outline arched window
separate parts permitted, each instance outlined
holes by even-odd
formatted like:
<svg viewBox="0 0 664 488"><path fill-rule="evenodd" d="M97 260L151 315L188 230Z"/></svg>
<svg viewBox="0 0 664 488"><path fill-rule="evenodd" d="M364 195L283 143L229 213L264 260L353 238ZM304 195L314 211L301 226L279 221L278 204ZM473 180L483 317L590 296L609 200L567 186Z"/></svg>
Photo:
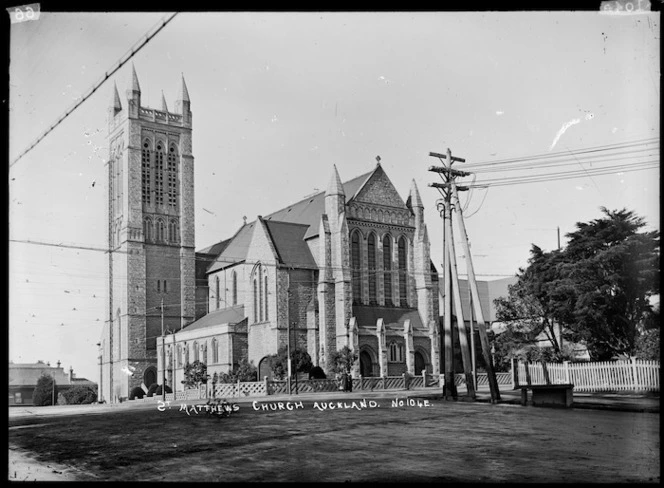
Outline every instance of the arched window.
<svg viewBox="0 0 664 488"><path fill-rule="evenodd" d="M201 345L202 352L202 362L207 365L207 342L206 342Z"/></svg>
<svg viewBox="0 0 664 488"><path fill-rule="evenodd" d="M358 304L362 303L361 288L361 266L360 243L360 237L359 232L355 231L352 235L351 240L351 261L352 275L351 273L352 281L353 303Z"/></svg>
<svg viewBox="0 0 664 488"><path fill-rule="evenodd" d="M164 147L160 141L157 145L155 155L155 169L154 173L155 189L155 203L158 205L164 205Z"/></svg>
<svg viewBox="0 0 664 488"><path fill-rule="evenodd" d="M179 344L177 344L176 349L176 367L182 367L182 354L181 345Z"/></svg>
<svg viewBox="0 0 664 488"><path fill-rule="evenodd" d="M254 278L253 283L253 293L254 315L254 323L258 322L258 286L256 278Z"/></svg>
<svg viewBox="0 0 664 488"><path fill-rule="evenodd" d="M185 365L189 364L189 346L188 346L185 341L184 345L183 350L184 348L184 363Z"/></svg>
<svg viewBox="0 0 664 488"><path fill-rule="evenodd" d="M211 342L212 356L212 363L215 364L218 362L218 346L216 338L212 338Z"/></svg>
<svg viewBox="0 0 664 488"><path fill-rule="evenodd" d="M173 143L169 148L167 159L168 179L168 185L167 189L168 195L168 203L169 207L174 208L176 207L177 198L177 151L175 146Z"/></svg>
<svg viewBox="0 0 664 488"><path fill-rule="evenodd" d="M220 307L220 280L219 276L216 276L215 281L215 302L217 311Z"/></svg>
<svg viewBox="0 0 664 488"><path fill-rule="evenodd" d="M389 346L389 351L388 360L391 362L403 362L404 358L404 350L403 345L393 341Z"/></svg>
<svg viewBox="0 0 664 488"><path fill-rule="evenodd" d="M161 280L157 280L157 292L160 293L161 291Z"/></svg>
<svg viewBox="0 0 664 488"><path fill-rule="evenodd" d="M150 144L148 140L143 141L142 156L142 199L143 203L150 204L151 202L151 184L150 177L151 155Z"/></svg>
<svg viewBox="0 0 664 488"><path fill-rule="evenodd" d="M375 236L372 232L368 238L368 254L367 258L368 270L368 278L369 298L369 302L373 305L377 303L376 294L376 247Z"/></svg>
<svg viewBox="0 0 664 488"><path fill-rule="evenodd" d="M152 230L152 223L151 219L147 218L145 219L144 220L144 228L143 226L144 240L146 242L150 241L153 239Z"/></svg>
<svg viewBox="0 0 664 488"><path fill-rule="evenodd" d="M398 260L399 292L400 304L403 308L408 306L407 297L407 289L406 256L406 239L402 236L398 242Z"/></svg>
<svg viewBox="0 0 664 488"><path fill-rule="evenodd" d="M268 287L267 270L265 270L265 272L263 282L264 293L263 295L265 315L264 318L266 321L269 320L268 315Z"/></svg>
<svg viewBox="0 0 664 488"><path fill-rule="evenodd" d="M195 340L192 346L193 350L193 361L199 361L199 346L197 342Z"/></svg>
<svg viewBox="0 0 664 488"><path fill-rule="evenodd" d="M164 280L163 285L163 289L164 293L167 293L168 289L167 291L167 282L168 281Z"/></svg>
<svg viewBox="0 0 664 488"><path fill-rule="evenodd" d="M263 303L264 299L262 286L261 281L261 269L260 264L257 271L258 282L259 296L259 318L261 322L264 320L264 312Z"/></svg>
<svg viewBox="0 0 664 488"><path fill-rule="evenodd" d="M177 242L177 230L176 223L174 220L170 220L169 222L168 237L169 242L173 243Z"/></svg>
<svg viewBox="0 0 664 488"><path fill-rule="evenodd" d="M383 240L383 266L384 270L383 275L384 286L385 306L392 306L392 256L391 237L387 234Z"/></svg>
<svg viewBox="0 0 664 488"><path fill-rule="evenodd" d="M159 219L157 221L157 241L160 242L164 242L164 235L165 231L164 224L163 220Z"/></svg>
<svg viewBox="0 0 664 488"><path fill-rule="evenodd" d="M232 271L231 279L232 293L232 302L233 306L237 305L237 273L234 271Z"/></svg>

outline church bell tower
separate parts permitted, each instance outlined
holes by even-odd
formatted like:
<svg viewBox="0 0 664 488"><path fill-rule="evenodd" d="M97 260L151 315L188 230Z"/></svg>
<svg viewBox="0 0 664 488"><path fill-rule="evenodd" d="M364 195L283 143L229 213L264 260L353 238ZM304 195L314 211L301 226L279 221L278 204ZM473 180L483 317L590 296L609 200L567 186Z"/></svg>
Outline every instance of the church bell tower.
<svg viewBox="0 0 664 488"><path fill-rule="evenodd" d="M108 295L107 314L101 341L102 355L100 398L109 403L126 399L134 388L162 382L157 376L157 338L162 334L162 323L165 332L179 330L195 319L194 183L194 159L192 155L192 116L188 91L183 76L179 86L174 112L170 112L162 92L161 109L149 108L141 105L141 90L136 72L132 65L131 82L123 103L115 85L108 110Z"/></svg>

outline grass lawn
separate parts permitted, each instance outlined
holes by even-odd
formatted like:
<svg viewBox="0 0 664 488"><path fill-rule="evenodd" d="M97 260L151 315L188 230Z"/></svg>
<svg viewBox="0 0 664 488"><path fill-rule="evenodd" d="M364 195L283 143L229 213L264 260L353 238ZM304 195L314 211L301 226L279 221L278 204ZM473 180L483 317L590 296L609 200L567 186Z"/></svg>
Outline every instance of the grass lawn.
<svg viewBox="0 0 664 488"><path fill-rule="evenodd" d="M161 411L154 407L136 409L124 408L104 414L10 419L9 445L32 451L39 460L71 465L101 480L148 481L533 481L565 482L602 481L659 481L659 416L654 414L561 409L547 409L468 403L433 402L429 408L413 406L392 407L390 400L380 399L376 408L320 410L307 400L301 410L255 411L250 404L242 404L240 410L229 417L218 419L205 414L187 413L175 407Z"/></svg>

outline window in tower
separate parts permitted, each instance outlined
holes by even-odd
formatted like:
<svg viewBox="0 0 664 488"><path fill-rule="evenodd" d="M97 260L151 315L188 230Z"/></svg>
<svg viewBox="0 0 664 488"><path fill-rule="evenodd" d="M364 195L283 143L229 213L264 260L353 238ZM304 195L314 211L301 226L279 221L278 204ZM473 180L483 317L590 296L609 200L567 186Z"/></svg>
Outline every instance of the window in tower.
<svg viewBox="0 0 664 488"><path fill-rule="evenodd" d="M176 221L172 220L169 223L168 239L170 243L175 243L178 241L177 236L177 232Z"/></svg>
<svg viewBox="0 0 664 488"><path fill-rule="evenodd" d="M360 304L362 300L361 293L361 268L360 245L360 237L359 232L355 231L352 235L351 242L351 256L352 278L353 304Z"/></svg>
<svg viewBox="0 0 664 488"><path fill-rule="evenodd" d="M368 255L367 259L368 263L368 272L369 298L370 304L374 305L377 304L376 293L376 250L375 235L371 233L368 238Z"/></svg>
<svg viewBox="0 0 664 488"><path fill-rule="evenodd" d="M175 208L177 201L177 154L175 146L171 144L168 154L167 158L168 168L168 203L169 207Z"/></svg>
<svg viewBox="0 0 664 488"><path fill-rule="evenodd" d="M402 236L398 242L398 260L399 292L400 304L403 308L408 306L407 297L407 289L406 256L406 239Z"/></svg>
<svg viewBox="0 0 664 488"><path fill-rule="evenodd" d="M392 306L392 258L391 237L387 234L383 240L383 266L384 270L383 274L384 282L384 286L385 306Z"/></svg>
<svg viewBox="0 0 664 488"><path fill-rule="evenodd" d="M155 203L158 205L164 205L164 160L163 147L161 143L159 143L156 150L155 157Z"/></svg>
<svg viewBox="0 0 664 488"><path fill-rule="evenodd" d="M150 158L151 154L149 141L144 141L142 151L142 201L147 204L151 204L151 196L150 173Z"/></svg>
<svg viewBox="0 0 664 488"><path fill-rule="evenodd" d="M164 221L158 218L157 223L157 241L160 242L164 242L165 235Z"/></svg>
<svg viewBox="0 0 664 488"><path fill-rule="evenodd" d="M159 280L157 280L157 292L160 293L161 291L161 281Z"/></svg>
<svg viewBox="0 0 664 488"><path fill-rule="evenodd" d="M167 282L168 281L164 280L163 287L164 293L167 293Z"/></svg>
<svg viewBox="0 0 664 488"><path fill-rule="evenodd" d="M152 230L152 223L151 219L147 218L144 221L143 231L144 235L144 241L147 242L152 240L153 239Z"/></svg>

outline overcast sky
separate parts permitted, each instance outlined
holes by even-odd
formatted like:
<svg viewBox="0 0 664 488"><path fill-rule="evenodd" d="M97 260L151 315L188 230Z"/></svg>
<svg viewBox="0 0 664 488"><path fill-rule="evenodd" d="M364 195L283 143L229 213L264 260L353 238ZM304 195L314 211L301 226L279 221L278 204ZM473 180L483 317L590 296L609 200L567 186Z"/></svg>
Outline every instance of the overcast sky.
<svg viewBox="0 0 664 488"><path fill-rule="evenodd" d="M433 260L440 268L442 233L435 202L441 196L426 184L439 178L426 169L437 162L427 154L447 151L472 163L558 151L579 149L659 137L659 14L609 16L591 12L450 13L181 13L132 58L140 81L143 105L160 109L162 89L172 111L182 72L192 101L197 250L233 235L246 216L250 222L326 187L335 163L343 182L374 168L376 155L405 201L414 178L424 202ZM116 81L124 107L131 71L129 62L9 171L10 264L9 355L14 362L61 361L80 375L98 382L97 348L107 307L106 204L107 110ZM10 160L14 159L80 97L166 14L160 13L43 13L38 21L11 24L10 105ZM557 227L563 239L576 223L601 217L599 207L632 209L648 221L650 229L659 227L659 169L477 190L462 195L476 272L482 280L514 275L527 261L532 242L548 251L557 247ZM30 244L22 241L53 243L63 247ZM459 273L465 273L465 261L459 258Z"/></svg>

